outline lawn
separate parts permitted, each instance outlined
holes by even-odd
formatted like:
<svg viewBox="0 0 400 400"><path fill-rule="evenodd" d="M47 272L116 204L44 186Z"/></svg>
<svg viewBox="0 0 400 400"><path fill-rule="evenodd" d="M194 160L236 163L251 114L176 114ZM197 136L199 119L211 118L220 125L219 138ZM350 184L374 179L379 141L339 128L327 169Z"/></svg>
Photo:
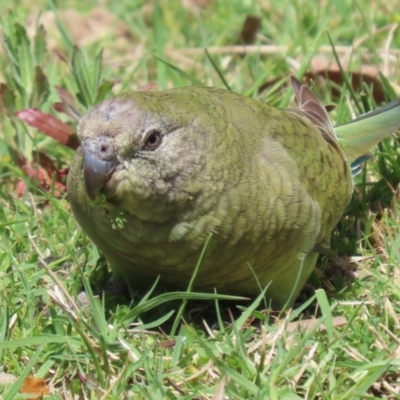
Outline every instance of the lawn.
<svg viewBox="0 0 400 400"><path fill-rule="evenodd" d="M34 2L0 0L0 307L0 398L5 400L31 398L56 399L350 399L400 399L400 239L398 205L400 175L399 138L395 135L383 141L373 152L374 156L356 177L353 199L333 234L329 252L319 258L317 268L293 308L283 311L271 311L261 295L249 300L197 292L190 286L182 292L163 292L159 288L139 294L132 300L102 295L109 276L106 260L77 224L70 208L64 182L76 148L76 120L101 100L126 91L158 90L191 85L224 87L282 108L296 103L288 83L289 74L305 78L324 103L337 105L330 115L334 124L342 123L400 96L400 10L396 1L312 0L247 0L71 1L66 3L49 0L41 5Z"/></svg>

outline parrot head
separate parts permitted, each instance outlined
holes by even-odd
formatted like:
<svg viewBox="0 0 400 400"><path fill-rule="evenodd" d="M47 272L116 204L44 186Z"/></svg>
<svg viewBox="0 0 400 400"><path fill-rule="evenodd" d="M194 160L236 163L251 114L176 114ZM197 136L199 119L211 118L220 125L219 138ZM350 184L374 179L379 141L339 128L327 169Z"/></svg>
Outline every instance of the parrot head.
<svg viewBox="0 0 400 400"><path fill-rule="evenodd" d="M207 144L206 131L200 128L201 123L184 95L169 97L168 93L151 93L151 100L147 92L139 92L128 96L115 98L101 103L82 118L78 127L78 132L81 139L84 156L83 167L83 178L88 197L93 201L100 195L104 195L107 202L141 219L162 222L175 211L185 207L192 200L195 193L188 187L187 183L192 175L198 174L202 168L204 148Z"/></svg>

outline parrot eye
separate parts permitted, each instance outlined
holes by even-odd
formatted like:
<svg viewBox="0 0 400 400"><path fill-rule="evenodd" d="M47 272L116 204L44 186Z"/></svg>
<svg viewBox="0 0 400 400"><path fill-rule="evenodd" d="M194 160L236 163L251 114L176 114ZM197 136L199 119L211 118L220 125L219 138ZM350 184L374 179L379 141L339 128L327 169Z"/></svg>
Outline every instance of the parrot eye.
<svg viewBox="0 0 400 400"><path fill-rule="evenodd" d="M144 144L145 149L150 150L154 150L159 147L162 141L162 136L160 131L155 130L148 133L145 139Z"/></svg>

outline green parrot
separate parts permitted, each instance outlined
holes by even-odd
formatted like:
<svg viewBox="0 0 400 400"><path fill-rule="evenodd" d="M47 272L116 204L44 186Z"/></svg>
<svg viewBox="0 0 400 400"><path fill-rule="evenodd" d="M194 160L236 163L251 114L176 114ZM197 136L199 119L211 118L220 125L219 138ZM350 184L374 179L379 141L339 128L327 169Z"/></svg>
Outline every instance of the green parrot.
<svg viewBox="0 0 400 400"><path fill-rule="evenodd" d="M75 156L68 177L68 192L73 212L79 224L108 259L116 281L124 282L134 288L153 283L158 276L163 283L184 288L188 285L208 236L212 236L195 283L195 289L242 295L256 295L267 286L266 296L276 308L291 305L314 269L319 250L329 247L331 233L349 202L353 191L352 168L376 143L400 128L400 100L394 101L382 109L366 114L350 123L333 128L326 109L311 90L292 77L291 82L300 104L299 108L278 109L260 101L222 89L198 87L186 87L160 92L135 92L104 101L93 108L80 120L78 129L81 145Z"/></svg>

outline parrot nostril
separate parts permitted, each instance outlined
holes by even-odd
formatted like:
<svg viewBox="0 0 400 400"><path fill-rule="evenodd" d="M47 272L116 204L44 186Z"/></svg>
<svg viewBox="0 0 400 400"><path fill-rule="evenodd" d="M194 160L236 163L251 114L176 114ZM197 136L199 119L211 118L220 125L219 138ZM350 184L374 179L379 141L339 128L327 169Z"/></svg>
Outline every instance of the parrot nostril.
<svg viewBox="0 0 400 400"><path fill-rule="evenodd" d="M116 159L116 151L114 143L113 138L106 136L101 136L97 138L89 138L83 141L83 147L86 155L93 154L98 158L104 160L111 160Z"/></svg>

